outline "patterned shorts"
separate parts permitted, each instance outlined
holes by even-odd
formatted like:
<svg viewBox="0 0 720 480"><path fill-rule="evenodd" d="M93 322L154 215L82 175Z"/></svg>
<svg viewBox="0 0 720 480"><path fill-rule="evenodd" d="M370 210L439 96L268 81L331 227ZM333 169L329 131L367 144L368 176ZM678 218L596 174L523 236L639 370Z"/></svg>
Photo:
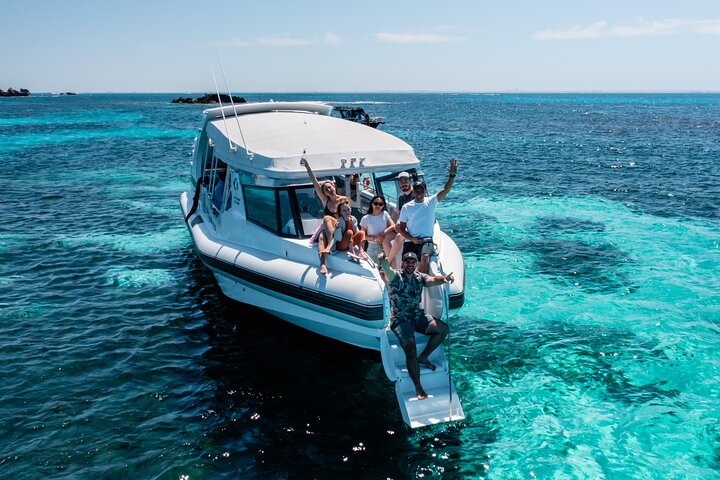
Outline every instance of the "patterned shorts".
<svg viewBox="0 0 720 480"><path fill-rule="evenodd" d="M401 342L414 338L414 332L425 334L430 322L435 319L430 315L425 314L423 310L419 310L414 317L399 319L395 319L391 325L391 328Z"/></svg>

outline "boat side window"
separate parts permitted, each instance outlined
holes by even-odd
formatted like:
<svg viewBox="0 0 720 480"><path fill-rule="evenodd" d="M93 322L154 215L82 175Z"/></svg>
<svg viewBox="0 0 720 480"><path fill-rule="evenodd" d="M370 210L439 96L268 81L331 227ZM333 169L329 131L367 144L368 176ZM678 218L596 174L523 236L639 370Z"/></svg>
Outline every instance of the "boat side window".
<svg viewBox="0 0 720 480"><path fill-rule="evenodd" d="M214 143L210 140L204 140L206 137L204 131L201 137L201 141L197 144L201 147L205 143L206 145L204 153L197 165L194 166L195 170L195 175L201 180L211 167L211 161L213 157L214 151Z"/></svg>
<svg viewBox="0 0 720 480"><path fill-rule="evenodd" d="M250 221L275 232L279 231L278 230L276 192L274 188L251 186L244 186L243 191L246 208L246 216Z"/></svg>
<svg viewBox="0 0 720 480"><path fill-rule="evenodd" d="M376 186L372 173L361 173L358 178L357 191L358 189L358 204L357 206L363 213L366 212L370 205L370 200L376 195Z"/></svg>
<svg viewBox="0 0 720 480"><path fill-rule="evenodd" d="M397 173L377 173L375 177L379 188L379 194L382 194L390 206L394 207L396 206L399 193L399 188L397 182ZM387 211L391 211L389 207Z"/></svg>
<svg viewBox="0 0 720 480"><path fill-rule="evenodd" d="M279 204L279 210L281 234L288 236L297 237L297 232L292 208L289 195L288 190L278 190Z"/></svg>
<svg viewBox="0 0 720 480"><path fill-rule="evenodd" d="M297 237L297 230L293 213L292 203L287 189L247 185L242 187L247 219L252 222L276 234L286 237Z"/></svg>
<svg viewBox="0 0 720 480"><path fill-rule="evenodd" d="M207 186L209 181L209 178L214 168L217 163L217 157L214 156L214 145L210 140L208 143L206 153L203 159L201 167L201 171L199 177L203 179L203 183Z"/></svg>
<svg viewBox="0 0 720 480"><path fill-rule="evenodd" d="M215 157L213 157L211 168L204 173L207 180L205 186L213 207L213 212L218 213L221 209L223 196L226 190L228 190L226 205L226 209L230 207L231 202L230 193L228 189L229 185L226 185L227 165L221 160Z"/></svg>
<svg viewBox="0 0 720 480"><path fill-rule="evenodd" d="M298 208L300 218L301 236L306 237L311 236L322 222L324 213L323 204L317 196L315 189L312 187L301 187L294 189L296 203Z"/></svg>

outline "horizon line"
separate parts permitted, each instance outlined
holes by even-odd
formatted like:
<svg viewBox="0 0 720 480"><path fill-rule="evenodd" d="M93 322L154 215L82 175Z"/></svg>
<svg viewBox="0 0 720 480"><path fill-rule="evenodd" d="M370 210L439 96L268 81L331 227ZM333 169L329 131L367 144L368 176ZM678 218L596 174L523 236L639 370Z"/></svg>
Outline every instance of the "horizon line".
<svg viewBox="0 0 720 480"><path fill-rule="evenodd" d="M467 94L488 95L511 94L719 94L720 90L660 90L531 90L515 89L513 90L489 90L485 91L465 90L357 90L291 90L281 91L277 90L257 91L248 91L244 93L232 92L233 95L276 94ZM34 94L64 95L68 93L75 94L168 94L177 95L208 94L205 90L189 91L114 91L110 90L104 91L76 91L64 90L62 91L36 91ZM22 98L20 97L7 97L11 98ZM29 96L33 95L31 90Z"/></svg>

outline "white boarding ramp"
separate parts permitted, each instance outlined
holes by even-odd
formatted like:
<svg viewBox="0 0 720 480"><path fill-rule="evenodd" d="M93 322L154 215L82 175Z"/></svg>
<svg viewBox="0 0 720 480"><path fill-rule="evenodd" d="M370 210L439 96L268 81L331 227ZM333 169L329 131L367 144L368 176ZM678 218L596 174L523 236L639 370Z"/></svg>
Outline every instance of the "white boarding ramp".
<svg viewBox="0 0 720 480"><path fill-rule="evenodd" d="M389 330L385 330L381 338L381 350L383 365L388 378L396 382L395 389L400 409L404 420L411 428L415 428L452 421L460 420L465 418L454 384L449 374L449 368L442 345L431 354L429 360L438 367L433 371L423 366L420 367L420 377L421 385L429 397L422 400L418 399L414 385L407 371L405 354L395 334ZM418 352L422 351L429 337L421 334L416 334Z"/></svg>

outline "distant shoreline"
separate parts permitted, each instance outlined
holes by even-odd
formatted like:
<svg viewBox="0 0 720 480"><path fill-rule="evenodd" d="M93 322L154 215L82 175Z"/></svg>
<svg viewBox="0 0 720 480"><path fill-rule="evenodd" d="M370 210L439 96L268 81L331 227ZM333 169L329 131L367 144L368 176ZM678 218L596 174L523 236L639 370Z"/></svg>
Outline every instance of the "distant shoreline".
<svg viewBox="0 0 720 480"><path fill-rule="evenodd" d="M0 89L0 97L25 97L30 95L30 91L22 87L19 91L11 87L6 91Z"/></svg>

